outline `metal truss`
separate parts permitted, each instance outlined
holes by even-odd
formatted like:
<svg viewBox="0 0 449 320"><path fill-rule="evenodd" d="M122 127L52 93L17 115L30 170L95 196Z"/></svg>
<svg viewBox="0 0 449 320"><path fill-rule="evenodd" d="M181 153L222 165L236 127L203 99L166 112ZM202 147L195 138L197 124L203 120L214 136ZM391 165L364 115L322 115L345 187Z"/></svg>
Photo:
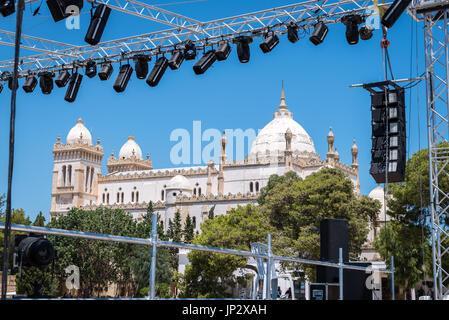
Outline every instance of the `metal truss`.
<svg viewBox="0 0 449 320"><path fill-rule="evenodd" d="M442 179L447 179L449 175L449 146L448 142L449 134L449 88L448 84L449 74L449 15L447 9L448 1L417 1L411 10L416 18L424 21L424 31L426 82L427 123L428 131L429 167L430 201L432 245L434 285L435 289L435 299L442 299L448 292L449 279L448 266L443 264L444 260L449 260L449 232L445 221L448 217L449 203L449 193L448 186L441 183Z"/></svg>
<svg viewBox="0 0 449 320"><path fill-rule="evenodd" d="M171 52L178 46L182 47L183 42L190 39L200 48L204 48L215 45L222 40L232 41L237 35L250 35L254 37L262 37L269 28L280 35L287 31L286 24L291 21L296 22L299 28L306 29L312 27L317 20L330 24L340 22L340 18L346 14L357 13L366 17L375 14L370 0L310 0L304 2L211 21L200 24L191 24L191 20L179 20L178 23L185 23L183 28L179 27L110 41L103 42L95 46L66 47L49 53L45 53L21 58L20 71L20 77L43 70L57 71L65 69L72 69L83 65L83 61L89 58L101 63L107 58L111 63L130 59L134 53L145 53L151 56ZM0 71L11 70L13 65L12 60L0 62ZM111 1L106 4L111 7ZM99 0L99 2L112 0Z"/></svg>

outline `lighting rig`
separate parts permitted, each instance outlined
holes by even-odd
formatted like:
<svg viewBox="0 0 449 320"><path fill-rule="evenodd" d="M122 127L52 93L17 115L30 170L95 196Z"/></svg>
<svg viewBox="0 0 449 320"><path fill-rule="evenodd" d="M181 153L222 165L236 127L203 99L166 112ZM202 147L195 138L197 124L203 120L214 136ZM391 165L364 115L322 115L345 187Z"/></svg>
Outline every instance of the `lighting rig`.
<svg viewBox="0 0 449 320"><path fill-rule="evenodd" d="M168 66L172 70L178 70L184 61L191 61L197 58L199 49L203 51L203 55L193 64L193 72L198 75L204 74L216 61L224 61L228 58L232 50L232 43L236 46L237 57L241 63L248 63L250 59L250 44L257 38L262 37L259 47L263 53L269 53L280 43L280 35L286 34L290 43L297 43L300 39L299 30L306 31L313 27L313 31L309 39L314 45L322 44L329 30L326 24L328 15L317 16L313 22L308 19L301 19L282 22L240 33L216 36L200 39L196 37L171 45L162 45L154 48L132 51L98 58L90 57L84 60L77 60L69 64L64 64L50 67L38 74L43 94L50 94L53 88L53 78L57 72L55 82L58 88L63 88L68 84L65 100L69 102L75 101L83 77L77 70L82 67L86 76L91 79L97 75L103 81L109 80L113 72L113 63L120 63L119 72L113 86L114 90L119 93L125 90L134 70L129 62L130 58L134 61L135 71L137 79L146 79L148 86L155 87L160 82ZM364 40L371 39L373 29L365 25L359 29L359 25L365 21L365 13L351 10L350 13L332 21L343 23L346 27L346 37L349 44L357 44L359 36ZM86 42L93 45L99 43L103 31L110 14L111 9L104 4L98 4L94 9L88 31L85 38ZM23 88L26 93L33 92L35 85L34 72L29 70L26 74L19 73L19 78L26 78ZM152 56L156 56L156 62L149 74L149 64ZM1 79L11 81L7 74ZM165 58L166 53L171 55L169 59ZM80 0L70 0L73 4ZM128 61L128 63L122 65L122 61ZM65 50L61 50L62 55ZM72 74L68 73L72 69Z"/></svg>

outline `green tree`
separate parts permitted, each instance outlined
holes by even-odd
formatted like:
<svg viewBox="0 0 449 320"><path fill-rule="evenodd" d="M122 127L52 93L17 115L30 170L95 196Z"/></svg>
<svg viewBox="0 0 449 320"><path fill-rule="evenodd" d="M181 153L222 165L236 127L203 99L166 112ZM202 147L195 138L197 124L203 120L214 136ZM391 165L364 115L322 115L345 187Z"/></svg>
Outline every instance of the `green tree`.
<svg viewBox="0 0 449 320"><path fill-rule="evenodd" d="M5 194L0 194L0 220L3 221L4 215L4 208L6 200Z"/></svg>
<svg viewBox="0 0 449 320"><path fill-rule="evenodd" d="M135 255L136 246L131 244L82 239L75 239L63 237L50 237L58 253L58 258L56 262L56 275L62 284L66 276L64 269L70 265L77 265L80 270L80 296L86 297L99 296L112 282L118 285L118 295L136 295L137 285L132 279L131 262ZM100 208L93 211L87 211L79 209L72 209L66 214L51 222L48 227L71 230L125 236L136 236L137 230L136 223L131 215L120 209L106 209Z"/></svg>
<svg viewBox="0 0 449 320"><path fill-rule="evenodd" d="M215 214L214 212L215 210L216 205L213 205L209 210L208 215L208 219L213 219Z"/></svg>
<svg viewBox="0 0 449 320"><path fill-rule="evenodd" d="M46 220L41 211L40 211L38 215L36 217L35 221L33 222L33 226L45 227L43 226L45 226L45 220Z"/></svg>
<svg viewBox="0 0 449 320"><path fill-rule="evenodd" d="M197 251L192 251L187 255L190 263L186 268L182 284L181 296L194 298L201 297L218 298L223 297L227 297L226 288L235 286L238 281L246 280L243 277L234 275L235 270L245 267L247 259L242 257L231 255L219 254ZM236 209L232 209L229 214L216 216L214 219L209 219L202 223L201 228L201 233L194 238L193 243L197 244L231 249L250 250L253 242L265 242L269 229L266 218L261 213L254 205L248 205L244 207L240 206Z"/></svg>
<svg viewBox="0 0 449 320"><path fill-rule="evenodd" d="M422 149L413 154L407 161L405 179L404 183L391 185L388 203L388 214L391 218L386 227L382 228L375 242L376 248L388 264L391 256L395 256L395 282L401 289L410 289L420 280L425 278L425 270L431 271L430 238L430 230L427 222L430 215L429 168L428 149ZM449 177L442 174L439 178L439 185L442 190L449 190ZM444 266L449 267L449 258L442 261ZM439 144L439 147L448 146L447 144Z"/></svg>
<svg viewBox="0 0 449 320"><path fill-rule="evenodd" d="M194 227L192 219L188 213L184 225L183 234L183 238L185 243L191 243L194 237Z"/></svg>
<svg viewBox="0 0 449 320"><path fill-rule="evenodd" d="M422 228L404 223L397 220L393 220L388 223L386 227L382 227L374 243L376 249L387 264L388 268L391 268L390 255L394 255L395 282L399 287L401 292L405 289L412 289L418 281L423 279L425 269L430 270L431 249L428 241L422 241ZM424 237L428 237L427 233Z"/></svg>
<svg viewBox="0 0 449 320"><path fill-rule="evenodd" d="M175 242L180 242L182 241L183 233L181 221L181 217L178 209L175 213L174 219L173 220L169 219L169 225L167 233L168 238L172 241ZM177 271L179 266L179 259L178 255L179 249L175 248L169 248L170 253L171 257L171 264L173 271Z"/></svg>
<svg viewBox="0 0 449 320"><path fill-rule="evenodd" d="M319 259L319 228L321 219L332 218L347 219L349 227L349 246L351 259L356 259L361 252L361 246L365 242L368 231L368 218L380 210L380 202L365 197L359 198L355 197L351 180L339 169L325 168L308 176L303 180L291 173L283 177L274 176L270 179L267 189L262 189L261 199L259 199L260 209L268 218L270 225L274 227L276 231L273 241L273 248L277 253L289 256L306 257L310 259Z"/></svg>
<svg viewBox="0 0 449 320"><path fill-rule="evenodd" d="M148 295L151 249L149 246L138 246L136 250L136 254L131 264L134 276L137 283L137 292L142 296ZM170 266L171 264L171 257L168 248L163 248L159 247L157 250L156 269L156 296L162 298L170 297L169 286L173 277L173 273ZM148 237L152 229L152 216L154 212L152 201L150 202L146 214L137 226L139 237ZM164 233L162 224L158 223L157 227L158 237L162 240L167 240L166 236ZM161 219L158 215L158 221Z"/></svg>

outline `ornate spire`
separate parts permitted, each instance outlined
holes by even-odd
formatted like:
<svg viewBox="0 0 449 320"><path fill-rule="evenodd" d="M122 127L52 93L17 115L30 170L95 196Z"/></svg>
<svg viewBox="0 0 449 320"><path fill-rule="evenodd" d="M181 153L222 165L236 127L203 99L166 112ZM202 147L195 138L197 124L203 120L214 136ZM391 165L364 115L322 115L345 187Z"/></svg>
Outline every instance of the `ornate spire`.
<svg viewBox="0 0 449 320"><path fill-rule="evenodd" d="M286 109L287 107L286 103L285 102L285 95L283 86L283 82L282 80L282 85L281 98L281 102L279 106L280 109Z"/></svg>
<svg viewBox="0 0 449 320"><path fill-rule="evenodd" d="M328 148L328 153L332 153L333 151L333 144L335 139L334 135L332 131L332 127L330 127L330 130L327 136Z"/></svg>
<svg viewBox="0 0 449 320"><path fill-rule="evenodd" d="M354 166L358 166L357 160L358 152L358 148L356 144L355 139L353 141L353 145L351 149L352 159L352 164L353 168Z"/></svg>

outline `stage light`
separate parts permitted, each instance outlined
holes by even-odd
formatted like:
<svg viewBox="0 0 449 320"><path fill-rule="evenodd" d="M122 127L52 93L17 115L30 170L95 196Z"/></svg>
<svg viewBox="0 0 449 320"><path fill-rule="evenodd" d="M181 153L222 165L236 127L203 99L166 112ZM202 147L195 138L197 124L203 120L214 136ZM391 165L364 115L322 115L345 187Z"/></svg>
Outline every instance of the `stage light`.
<svg viewBox="0 0 449 320"><path fill-rule="evenodd" d="M3 78L8 80L8 87L11 91L13 88L13 75L11 72L5 71L2 76ZM16 88L18 88L18 78L16 81Z"/></svg>
<svg viewBox="0 0 449 320"><path fill-rule="evenodd" d="M74 73L73 73L70 79L70 82L67 89L66 94L64 99L69 102L74 102L77 96L81 83L83 77L80 73L76 72Z"/></svg>
<svg viewBox="0 0 449 320"><path fill-rule="evenodd" d="M218 47L215 53L216 57L218 61L222 61L227 59L231 51L231 47L227 41L221 41L218 43Z"/></svg>
<svg viewBox="0 0 449 320"><path fill-rule="evenodd" d="M91 59L88 59L86 63L85 73L89 78L93 78L97 73L97 71L96 62Z"/></svg>
<svg viewBox="0 0 449 320"><path fill-rule="evenodd" d="M185 60L192 60L196 58L196 47L192 40L187 40L184 45L185 47L184 52Z"/></svg>
<svg viewBox="0 0 449 320"><path fill-rule="evenodd" d="M175 70L179 69L181 65L184 60L184 54L179 50L175 50L172 54L171 58L169 59L168 64L171 69L171 70Z"/></svg>
<svg viewBox="0 0 449 320"><path fill-rule="evenodd" d="M318 45L322 43L324 40L328 32L328 28L325 24L324 22L320 21L315 25L314 30L310 38L309 39L314 45Z"/></svg>
<svg viewBox="0 0 449 320"><path fill-rule="evenodd" d="M250 58L250 52L249 43L252 43L253 39L249 36L241 36L234 39L237 44L237 53L239 60L241 63L245 63L249 62Z"/></svg>
<svg viewBox="0 0 449 320"><path fill-rule="evenodd" d="M299 39L298 33L297 31L298 27L295 22L290 22L287 27L287 36L288 40L292 43L296 43Z"/></svg>
<svg viewBox="0 0 449 320"><path fill-rule="evenodd" d="M388 28L391 28L411 2L411 0L395 0L386 11L383 16L381 21L382 25L383 25Z"/></svg>
<svg viewBox="0 0 449 320"><path fill-rule="evenodd" d="M149 86L154 87L158 84L166 70L168 66L168 60L163 56L156 61L156 63L146 81L146 82Z"/></svg>
<svg viewBox="0 0 449 320"><path fill-rule="evenodd" d="M346 26L346 37L348 44L353 45L357 44L359 39L359 32L358 27L362 22L362 17L359 15L348 15L341 18L342 23Z"/></svg>
<svg viewBox="0 0 449 320"><path fill-rule="evenodd" d="M373 28L365 25L361 27L359 31L360 38L363 40L368 40L372 38L373 34Z"/></svg>
<svg viewBox="0 0 449 320"><path fill-rule="evenodd" d="M126 88L131 76L133 69L130 64L125 64L120 67L120 70L113 87L116 92L123 92Z"/></svg>
<svg viewBox="0 0 449 320"><path fill-rule="evenodd" d="M35 88L37 84L37 80L35 76L31 75L30 75L28 76L27 76L26 80L22 88L27 93L31 93Z"/></svg>
<svg viewBox="0 0 449 320"><path fill-rule="evenodd" d="M3 89L3 85L1 82L0 84L0 93L1 93Z"/></svg>
<svg viewBox="0 0 449 320"><path fill-rule="evenodd" d="M113 67L111 63L108 62L102 65L98 74L100 80L104 81L109 79L113 72Z"/></svg>
<svg viewBox="0 0 449 320"><path fill-rule="evenodd" d="M46 239L42 237L29 236L25 235L15 235L13 240L14 244L14 255L17 254L16 261L20 261L20 266L32 266L41 267L45 266L49 264L54 260L55 254L55 250L51 242Z"/></svg>
<svg viewBox="0 0 449 320"><path fill-rule="evenodd" d="M265 38L260 45L260 47L263 53L267 53L271 51L279 42L279 38L277 36L274 32L268 32L265 36Z"/></svg>
<svg viewBox="0 0 449 320"><path fill-rule="evenodd" d="M100 41L105 27L111 11L109 7L103 4L99 4L96 8L95 12L91 19L89 27L84 40L89 44L94 45L98 44Z"/></svg>
<svg viewBox="0 0 449 320"><path fill-rule="evenodd" d="M148 73L148 62L151 58L150 57L145 55L140 54L135 56L134 55L135 65L136 75L138 79L145 79Z"/></svg>
<svg viewBox="0 0 449 320"><path fill-rule="evenodd" d="M216 60L215 50L210 50L204 54L195 64L193 67L195 74L200 75L198 74L203 74Z"/></svg>
<svg viewBox="0 0 449 320"><path fill-rule="evenodd" d="M58 75L56 79L55 80L56 85L60 88L65 87L65 86L68 82L70 79L70 75L68 71L61 71Z"/></svg>
<svg viewBox="0 0 449 320"><path fill-rule="evenodd" d="M39 73L39 82L41 90L43 94L49 94L52 92L53 86L53 73L46 71Z"/></svg>
<svg viewBox="0 0 449 320"><path fill-rule="evenodd" d="M15 1L13 0L0 0L0 14L4 17L8 16L15 12Z"/></svg>
<svg viewBox="0 0 449 320"><path fill-rule="evenodd" d="M47 0L46 2L52 17L53 17L54 21L57 22L62 20L72 15L73 10L66 10L68 9L72 9L71 6L74 6L78 8L78 14L80 13L82 8L83 8L83 0Z"/></svg>

